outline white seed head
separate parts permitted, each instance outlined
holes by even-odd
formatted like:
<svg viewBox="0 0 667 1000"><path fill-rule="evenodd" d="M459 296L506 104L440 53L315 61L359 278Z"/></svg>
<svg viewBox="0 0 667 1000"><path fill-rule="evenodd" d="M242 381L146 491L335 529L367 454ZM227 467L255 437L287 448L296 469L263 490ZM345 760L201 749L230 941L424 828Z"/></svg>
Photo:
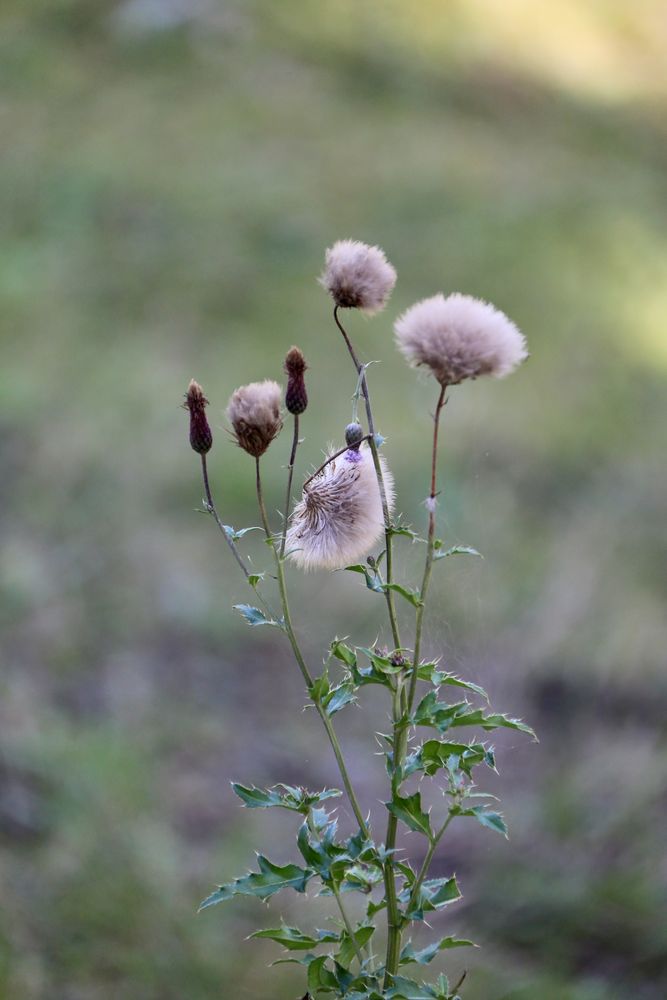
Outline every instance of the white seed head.
<svg viewBox="0 0 667 1000"><path fill-rule="evenodd" d="M319 280L332 297L337 306L344 308L357 308L370 315L376 313L384 308L396 282L396 272L381 249L355 240L343 240L337 242L326 251L325 269Z"/></svg>
<svg viewBox="0 0 667 1000"><path fill-rule="evenodd" d="M232 425L239 446L254 457L260 457L267 449L282 427L282 421L280 412L282 393L280 385L271 379L260 382L250 383L235 390L229 401L226 413L228 419Z"/></svg>
<svg viewBox="0 0 667 1000"><path fill-rule="evenodd" d="M394 326L397 346L409 362L416 366L427 365L441 385L456 385L464 380L487 374L499 378L510 374L528 356L524 337L515 324L503 313L485 301L455 292L447 297L440 294L416 303L399 317Z"/></svg>
<svg viewBox="0 0 667 1000"><path fill-rule="evenodd" d="M384 529L384 522L381 497L371 453L365 443L357 450L351 449L327 465L321 473L305 489L301 500L294 509L287 534L286 547L289 557L303 569L323 568L336 569L344 567L366 555L379 539ZM393 478L383 458L380 458L388 504L392 508L394 499Z"/></svg>

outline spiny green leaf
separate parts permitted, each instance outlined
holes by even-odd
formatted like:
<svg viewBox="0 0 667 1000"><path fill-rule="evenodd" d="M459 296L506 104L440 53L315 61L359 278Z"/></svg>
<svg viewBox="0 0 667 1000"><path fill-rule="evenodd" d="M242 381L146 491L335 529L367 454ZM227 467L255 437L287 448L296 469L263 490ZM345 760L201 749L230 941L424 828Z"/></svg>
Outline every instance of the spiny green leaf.
<svg viewBox="0 0 667 1000"><path fill-rule="evenodd" d="M284 629L284 623L266 618L263 612L258 608L245 604L233 605L233 609L238 611L249 625L253 626L268 625Z"/></svg>
<svg viewBox="0 0 667 1000"><path fill-rule="evenodd" d="M362 564L355 564L344 568L347 571L358 573L364 576L367 588L375 592L380 593L384 592L384 587L380 575L369 567Z"/></svg>
<svg viewBox="0 0 667 1000"><path fill-rule="evenodd" d="M414 714L414 725L429 726L436 728L443 733L452 726L456 718L466 712L470 707L468 702L460 702L451 705L443 702L438 702L436 691L430 691L420 702Z"/></svg>
<svg viewBox="0 0 667 1000"><path fill-rule="evenodd" d="M332 655L343 662L349 667L356 667L357 659L355 651L342 640L335 639L332 643L330 647Z"/></svg>
<svg viewBox="0 0 667 1000"><path fill-rule="evenodd" d="M483 559L483 557L480 552L472 547L464 545L456 545L444 551L438 548L434 554L434 559L442 559L450 556L463 554L476 556Z"/></svg>
<svg viewBox="0 0 667 1000"><path fill-rule="evenodd" d="M274 864L262 855L258 855L259 873L251 872L229 884L221 886L201 903L199 911L240 894L254 896L263 900L286 888L291 888L300 893L305 892L308 881L313 877L314 871L291 864L282 867Z"/></svg>
<svg viewBox="0 0 667 1000"><path fill-rule="evenodd" d="M430 681L437 687L444 685L455 686L469 690L483 697L488 702L488 696L485 690L475 683L463 680L453 673L444 672L437 669L437 663L431 663L427 664L421 664L418 670L418 675L419 679Z"/></svg>
<svg viewBox="0 0 667 1000"><path fill-rule="evenodd" d="M495 760L493 749L479 743L465 744L447 741L428 740L416 751L420 767L428 776L433 776L439 770L447 766L452 757L458 758L458 767L470 777L472 768L483 763L495 771Z"/></svg>
<svg viewBox="0 0 667 1000"><path fill-rule="evenodd" d="M254 530L263 530L258 526L253 526L237 530L229 525L223 525L224 530L228 538L232 541L237 541L243 538L247 533Z"/></svg>
<svg viewBox="0 0 667 1000"><path fill-rule="evenodd" d="M424 912L431 912L439 909L459 899L461 895L456 879L453 875L449 878L439 878L426 881L421 885L414 904L405 915L408 920L424 920ZM400 902L407 904L411 896L411 887L408 883L398 897Z"/></svg>
<svg viewBox="0 0 667 1000"><path fill-rule="evenodd" d="M520 720L503 715L494 713L486 715L482 709L474 709L457 715L451 723L452 727L471 726L479 726L488 731L500 728L507 728L523 732L533 737L537 741L536 734L532 728Z"/></svg>
<svg viewBox="0 0 667 1000"><path fill-rule="evenodd" d="M433 1000L438 998L438 993L431 987L426 984L420 984L396 975L393 979L393 985L385 994L386 1000Z"/></svg>
<svg viewBox="0 0 667 1000"><path fill-rule="evenodd" d="M422 603L418 591L409 589L397 583L389 583L381 585L384 591L393 591L397 593L415 607L419 607Z"/></svg>
<svg viewBox="0 0 667 1000"><path fill-rule="evenodd" d="M262 572L260 573L252 573L248 575L248 582L254 589L263 579L266 573Z"/></svg>
<svg viewBox="0 0 667 1000"><path fill-rule="evenodd" d="M432 840L432 833L429 815L422 810L420 791L410 796L402 797L398 794L393 797L392 801L386 804L389 811L412 830L423 834Z"/></svg>
<svg viewBox="0 0 667 1000"><path fill-rule="evenodd" d="M257 931L250 935L251 938L268 939L272 940L281 945L288 951L309 950L321 943L319 940L305 934L298 929L283 924L280 928L263 930Z"/></svg>
<svg viewBox="0 0 667 1000"><path fill-rule="evenodd" d="M310 964L308 970L307 982L308 988L311 992L316 992L319 990L329 991L334 990L339 986L336 978L331 971L326 968L326 963L329 957L325 955L315 958Z"/></svg>
<svg viewBox="0 0 667 1000"><path fill-rule="evenodd" d="M453 807L452 811L454 815L467 816L475 817L482 826L500 833L506 838L508 838L508 831L507 826L501 814L494 811L489 810L484 806L478 806L465 809L458 807Z"/></svg>
<svg viewBox="0 0 667 1000"><path fill-rule="evenodd" d="M460 939L448 936L416 952L411 941L406 944L401 953L399 964L401 965L413 963L423 964L427 964L431 962L439 952L456 948L469 946L476 947L473 942L467 939Z"/></svg>
<svg viewBox="0 0 667 1000"><path fill-rule="evenodd" d="M311 807L331 798L340 796L342 792L336 789L326 789L319 792L310 792L303 788L280 784L266 790L251 786L247 787L237 783L232 783L232 788L236 795L240 797L248 808L257 808L280 807L300 813L306 814Z"/></svg>

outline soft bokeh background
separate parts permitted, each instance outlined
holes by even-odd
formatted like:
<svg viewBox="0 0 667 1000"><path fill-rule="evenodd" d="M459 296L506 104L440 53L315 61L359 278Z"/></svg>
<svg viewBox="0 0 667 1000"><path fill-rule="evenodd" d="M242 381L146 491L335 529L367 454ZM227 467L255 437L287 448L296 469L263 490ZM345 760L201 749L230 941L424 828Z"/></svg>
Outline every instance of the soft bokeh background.
<svg viewBox="0 0 667 1000"><path fill-rule="evenodd" d="M193 913L213 883L241 873L258 847L280 862L292 857L293 820L240 810L228 781L334 783L337 778L315 717L305 713L298 673L278 637L244 627L229 607L246 593L212 524L195 511L202 494L179 403L191 375L204 382L217 432L211 472L225 518L238 526L255 523L250 461L228 441L221 412L234 385L277 375L287 346L301 344L312 366L301 475L348 421L354 380L316 276L327 244L345 235L381 243L400 272L389 312L370 323L353 316L349 325L364 358L383 360L371 373L378 417L408 520L421 524L433 387L406 370L391 346L392 318L418 296L457 289L490 298L527 332L533 357L514 378L456 389L445 415L443 526L448 540L476 545L486 559L447 560L427 622L429 651L490 690L496 708L525 716L541 733L539 747L515 735L497 741L501 776L489 785L501 795L513 836L508 843L484 830L454 829L438 860L440 874L457 870L466 898L437 922L437 930L471 935L484 947L441 965L456 975L467 963L466 1000L660 1000L667 995L666 808L665 429L667 425L667 13L663 0L565 0L545 5L526 0L323 0L315 5L283 0L5 0L0 15L1 143L0 272L2 479L2 666L0 718L0 994L10 1000L293 998L304 992L289 966L266 968L278 949L242 940L249 931L285 916L307 926L312 907L296 896ZM318 574L295 584L296 621L315 665L336 632L370 644L382 626L382 607L355 576ZM364 802L381 816L382 768L358 709L338 717ZM270 505L281 503L287 434L266 459ZM386 722L382 697L363 696L376 729ZM259 565L267 554L251 535L246 548ZM403 542L410 574L416 554Z"/></svg>

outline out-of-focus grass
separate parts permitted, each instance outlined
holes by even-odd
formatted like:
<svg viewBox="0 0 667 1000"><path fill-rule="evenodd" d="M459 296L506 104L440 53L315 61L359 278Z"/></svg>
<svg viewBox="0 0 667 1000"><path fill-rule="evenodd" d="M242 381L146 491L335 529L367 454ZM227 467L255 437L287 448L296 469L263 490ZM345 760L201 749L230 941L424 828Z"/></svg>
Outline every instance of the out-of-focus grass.
<svg viewBox="0 0 667 1000"><path fill-rule="evenodd" d="M427 460L428 384L407 372L391 347L391 318L418 296L457 288L495 300L527 331L533 357L512 381L457 389L445 414L443 521L451 540L473 543L487 558L450 567L427 622L430 651L488 687L500 709L521 710L540 730L540 748L502 743L500 784L513 834L509 845L455 830L440 864L460 874L466 902L442 924L485 945L469 961L466 1000L662 998L667 990L664 879L665 547L665 161L661 4L559 4L542 23L529 2L456 4L331 3L306 11L301 3L25 2L3 5L0 59L3 123L0 253L3 542L1 618L5 650L0 711L0 884L0 990L9 998L296 996L299 979L264 966L274 952L240 940L270 915L252 906L192 915L211 883L242 871L256 846L288 857L286 820L264 834L261 820L236 808L227 780L336 782L316 721L300 714L301 690L285 649L241 628L228 606L245 595L210 524L194 512L201 492L179 401L191 375L205 383L217 431L211 469L227 521L254 523L249 461L227 441L221 413L231 389L242 381L279 374L284 349L299 342L311 364L302 469L315 461L348 421L353 380L316 279L325 245L346 234L383 244L401 276L389 312L371 323L349 319L365 359L383 359L370 373L406 518L419 523ZM293 581L306 645L316 663L335 631L373 642L382 616L372 594L338 574ZM383 779L359 712L340 722L367 805L376 808ZM266 459L271 507L281 503L288 441L281 439ZM295 921L308 919L302 900L284 901ZM251 537L249 552L263 560L263 546Z"/></svg>

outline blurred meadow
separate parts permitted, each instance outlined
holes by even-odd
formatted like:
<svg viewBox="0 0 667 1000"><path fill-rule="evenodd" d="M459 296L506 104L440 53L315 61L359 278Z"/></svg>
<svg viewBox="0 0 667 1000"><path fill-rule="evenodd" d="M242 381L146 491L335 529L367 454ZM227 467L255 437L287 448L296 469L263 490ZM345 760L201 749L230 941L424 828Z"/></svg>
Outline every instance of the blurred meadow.
<svg viewBox="0 0 667 1000"><path fill-rule="evenodd" d="M348 326L369 369L378 420L408 522L423 526L433 385L408 370L393 348L392 319L419 296L459 290L490 299L513 318L529 337L531 360L507 382L480 381L453 391L444 420L442 523L447 540L474 545L486 558L447 560L427 622L428 652L488 690L497 709L520 714L539 731L539 746L513 733L496 741L500 774L490 789L502 796L511 839L454 826L439 854L438 874L457 872L465 898L435 923L482 946L438 965L455 975L468 968L464 1000L663 1000L667 993L667 656L667 462L667 10L662 0L559 0L549 5L523 0L320 0L4 0L0 10L0 270L2 505L0 739L0 996L9 1000L295 999L302 981L270 943L243 940L257 927L327 919L327 907L295 895L194 913L213 884L241 873L261 848L281 863L292 859L292 820L240 809L228 782L336 784L336 771L315 716L304 712L300 678L280 637L245 627L229 606L248 597L213 523L201 516L198 459L189 449L182 397L191 376L204 383L215 435L210 471L224 520L239 527L256 523L251 462L228 438L222 411L236 384L280 374L285 350L296 342L308 357L310 398L297 477L305 475L348 422L355 379L317 278L327 244L347 236L382 245L399 272L388 311L370 322L351 315ZM295 619L312 662L320 662L332 637L353 626L356 642L371 645L384 625L379 600L349 573L293 578ZM382 812L383 770L359 711L349 708L338 725L366 807ZM266 459L270 507L282 504L289 435L285 431ZM365 697L377 730L387 722L382 698ZM266 549L251 534L243 545L261 567ZM415 575L417 554L405 541L406 559Z"/></svg>

